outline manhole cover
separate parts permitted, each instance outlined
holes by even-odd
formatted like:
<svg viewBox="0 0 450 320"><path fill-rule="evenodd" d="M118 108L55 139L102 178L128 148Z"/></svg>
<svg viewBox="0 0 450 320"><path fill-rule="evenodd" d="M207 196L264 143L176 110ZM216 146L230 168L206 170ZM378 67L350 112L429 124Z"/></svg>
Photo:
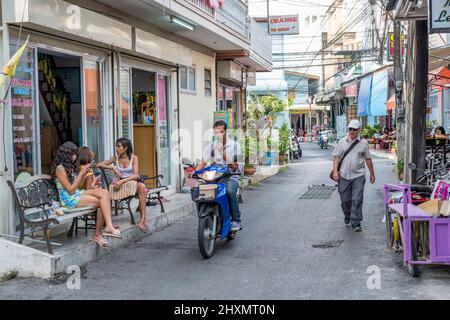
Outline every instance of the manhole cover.
<svg viewBox="0 0 450 320"><path fill-rule="evenodd" d="M327 199L331 198L331 197L336 189L337 189L336 186L320 185L314 185L308 188L308 190L298 199Z"/></svg>
<svg viewBox="0 0 450 320"><path fill-rule="evenodd" d="M339 247L342 245L343 241L344 240L334 240L330 241L324 241L317 244L313 244L312 247L315 248L322 248L322 249L326 248L330 248Z"/></svg>

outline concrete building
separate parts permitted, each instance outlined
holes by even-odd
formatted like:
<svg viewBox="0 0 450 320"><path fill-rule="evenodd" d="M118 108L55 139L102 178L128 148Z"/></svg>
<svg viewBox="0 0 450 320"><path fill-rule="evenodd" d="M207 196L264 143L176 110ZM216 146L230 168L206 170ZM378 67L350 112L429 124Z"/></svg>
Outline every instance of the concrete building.
<svg viewBox="0 0 450 320"><path fill-rule="evenodd" d="M231 126L240 127L243 118L247 79L259 71L272 71L271 40L266 31L249 19L247 2L239 0L221 1L194 0L146 1L100 0L96 1L76 0L3 0L1 4L2 22L0 60L4 64L29 35L30 41L17 70L3 114L5 120L0 123L0 203L5 204L0 212L0 234L16 234L18 219L14 213L12 200L6 181L14 181L20 173L27 172L33 175L49 173L54 151L63 142L69 140L92 147L99 161L114 155L114 140L123 136L131 139L142 164L142 174L152 175L159 173L164 175L164 183L170 187L169 193L175 193L180 187L182 176L179 160L184 156L195 158L200 156L202 148L211 138L203 133L213 125L215 111L223 110L233 115Z"/></svg>

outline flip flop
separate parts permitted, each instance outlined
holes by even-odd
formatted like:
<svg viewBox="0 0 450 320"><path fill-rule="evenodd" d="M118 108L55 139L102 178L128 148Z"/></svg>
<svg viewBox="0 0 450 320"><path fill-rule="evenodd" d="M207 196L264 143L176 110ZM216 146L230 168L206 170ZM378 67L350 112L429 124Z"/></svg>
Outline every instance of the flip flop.
<svg viewBox="0 0 450 320"><path fill-rule="evenodd" d="M102 234L103 237L109 237L118 238L122 239L123 237L122 233L119 230L115 229L113 233L111 233L103 231Z"/></svg>
<svg viewBox="0 0 450 320"><path fill-rule="evenodd" d="M100 247L104 248L108 248L108 243L105 239L101 240L100 239L90 238L90 241L93 242L97 243Z"/></svg>
<svg viewBox="0 0 450 320"><path fill-rule="evenodd" d="M113 224L113 227L117 230L121 229L120 228L120 226L118 225ZM102 227L102 232L104 232L105 228L106 227Z"/></svg>

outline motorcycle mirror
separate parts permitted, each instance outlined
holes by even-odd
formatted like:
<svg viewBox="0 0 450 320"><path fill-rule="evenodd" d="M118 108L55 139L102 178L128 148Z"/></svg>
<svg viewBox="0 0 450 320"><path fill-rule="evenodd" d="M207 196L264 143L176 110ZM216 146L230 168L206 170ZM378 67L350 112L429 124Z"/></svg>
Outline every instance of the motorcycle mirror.
<svg viewBox="0 0 450 320"><path fill-rule="evenodd" d="M409 168L407 169L414 170L418 167L413 163L408 163L407 167Z"/></svg>
<svg viewBox="0 0 450 320"><path fill-rule="evenodd" d="M185 157L183 157L182 160L182 164L187 165L192 165L192 164L191 160Z"/></svg>

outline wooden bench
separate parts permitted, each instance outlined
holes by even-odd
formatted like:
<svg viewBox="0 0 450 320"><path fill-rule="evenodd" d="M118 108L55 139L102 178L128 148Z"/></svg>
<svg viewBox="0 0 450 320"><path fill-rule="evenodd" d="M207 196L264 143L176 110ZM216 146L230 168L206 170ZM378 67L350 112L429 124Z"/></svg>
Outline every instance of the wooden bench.
<svg viewBox="0 0 450 320"><path fill-rule="evenodd" d="M78 229L78 219L85 220L85 232L89 228L88 221L96 219L97 208L93 207L69 208L61 206L59 199L57 190L53 178L47 175L39 175L32 177L26 181L14 184L11 180L7 182L11 190L14 200L17 213L19 217L19 225L20 231L19 244L23 243L25 234L31 234L33 238L35 232L42 230L44 239L47 245L48 253L53 255L53 251L47 232L53 226L71 222L72 224L66 236L71 237L75 228L76 234ZM60 210L65 214L61 215L56 214L57 210ZM25 227L30 226L29 231Z"/></svg>
<svg viewBox="0 0 450 320"><path fill-rule="evenodd" d="M147 188L147 205L150 205L150 201L159 201L161 210L161 214L165 212L162 200L161 192L169 189L161 184L161 179L165 176L161 175L158 175L153 177L144 176L140 176L142 182L149 180L156 180L156 188ZM127 198L119 200L113 200L115 213L117 216L118 212L118 209L127 209L130 215L131 224L135 225L135 222L131 208L131 201L136 198L138 198L138 194ZM110 169L104 169L100 169L102 178L103 186L108 190L115 176L114 171Z"/></svg>

